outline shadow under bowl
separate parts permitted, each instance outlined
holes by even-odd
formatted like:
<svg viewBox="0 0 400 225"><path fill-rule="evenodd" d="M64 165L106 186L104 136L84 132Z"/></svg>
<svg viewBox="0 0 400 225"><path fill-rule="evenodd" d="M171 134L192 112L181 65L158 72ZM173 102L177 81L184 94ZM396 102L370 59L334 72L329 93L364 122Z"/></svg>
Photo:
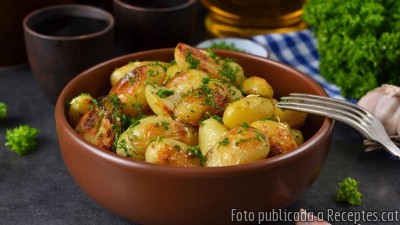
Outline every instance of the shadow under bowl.
<svg viewBox="0 0 400 225"><path fill-rule="evenodd" d="M157 60L169 62L173 59L173 48L145 51L119 57L100 64L85 71L71 81L64 89L58 99L55 110L55 119L62 156L71 175L80 188L102 206L121 217L143 224L231 224L232 209L251 212L263 212L288 206L301 196L315 181L322 168L329 149L334 124L332 120L320 116L309 115L303 130L306 142L293 152L244 165L214 168L187 168L156 165L132 160L94 146L79 136L69 124L66 116L69 101L80 93L89 93L95 97L107 94L110 87L109 76L114 69L135 60ZM256 75L266 78L275 90L275 98L297 92L326 96L325 91L314 81L304 74L283 64L264 58L238 52L215 50L221 56L237 59L247 75Z"/></svg>

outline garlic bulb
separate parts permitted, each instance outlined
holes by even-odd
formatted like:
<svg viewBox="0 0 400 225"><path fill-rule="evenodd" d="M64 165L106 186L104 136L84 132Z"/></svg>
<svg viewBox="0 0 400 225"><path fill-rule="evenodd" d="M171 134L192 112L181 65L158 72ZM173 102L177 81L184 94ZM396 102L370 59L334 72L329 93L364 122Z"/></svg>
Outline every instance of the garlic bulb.
<svg viewBox="0 0 400 225"><path fill-rule="evenodd" d="M370 91L359 100L358 104L368 110L380 120L384 126L389 136L396 135L400 135L400 87L395 86L387 84L383 84L383 85Z"/></svg>

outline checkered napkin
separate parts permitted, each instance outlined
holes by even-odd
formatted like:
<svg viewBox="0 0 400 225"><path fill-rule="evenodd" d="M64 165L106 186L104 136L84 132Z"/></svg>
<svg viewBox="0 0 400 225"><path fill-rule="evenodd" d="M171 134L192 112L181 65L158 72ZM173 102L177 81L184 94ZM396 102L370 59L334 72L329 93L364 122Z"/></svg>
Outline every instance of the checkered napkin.
<svg viewBox="0 0 400 225"><path fill-rule="evenodd" d="M251 39L267 48L270 52L270 58L272 59L289 65L308 75L320 84L326 91L330 97L345 99L340 94L340 89L333 84L326 81L319 73L319 56L316 47L316 40L309 28L301 31L279 34L278 33L253 36Z"/></svg>

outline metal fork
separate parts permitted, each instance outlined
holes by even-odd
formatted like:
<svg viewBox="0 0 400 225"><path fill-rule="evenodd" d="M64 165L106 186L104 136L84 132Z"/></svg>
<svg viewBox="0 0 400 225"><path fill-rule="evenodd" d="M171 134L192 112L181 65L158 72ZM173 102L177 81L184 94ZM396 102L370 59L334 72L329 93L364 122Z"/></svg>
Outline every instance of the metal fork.
<svg viewBox="0 0 400 225"><path fill-rule="evenodd" d="M350 103L346 101L332 98L307 94L293 93L288 96L282 97L280 102L277 103L277 107L284 109L296 110L323 116L340 121L354 128L364 135L369 140L380 145L397 159L400 159L400 150L392 141L386 132L381 122L372 114L363 108L355 104Z"/></svg>

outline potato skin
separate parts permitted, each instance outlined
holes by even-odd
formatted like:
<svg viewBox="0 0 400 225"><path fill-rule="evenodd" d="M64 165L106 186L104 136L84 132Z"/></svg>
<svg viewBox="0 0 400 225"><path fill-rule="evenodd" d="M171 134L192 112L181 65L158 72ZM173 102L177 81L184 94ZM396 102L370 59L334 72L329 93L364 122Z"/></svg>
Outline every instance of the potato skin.
<svg viewBox="0 0 400 225"><path fill-rule="evenodd" d="M88 111L83 115L76 127L75 131L80 135L86 140L95 145L101 148L112 151L114 141L117 135L121 132L122 128L121 105L116 105L114 101L110 100L114 97L108 96L98 102L100 104Z"/></svg>
<svg viewBox="0 0 400 225"><path fill-rule="evenodd" d="M256 95L267 98L272 98L274 93L274 92L270 84L263 78L255 76L251 76L243 81L241 84L241 89L246 95L250 95L251 94Z"/></svg>
<svg viewBox="0 0 400 225"><path fill-rule="evenodd" d="M193 146L198 144L198 135L196 130L174 120L169 117L155 116L148 116L148 117L141 119L138 125L129 127L128 129L121 134L117 142L117 147L116 152L120 155L140 160L144 160L146 149L151 142L159 138L169 138L177 140L189 145Z"/></svg>
<svg viewBox="0 0 400 225"><path fill-rule="evenodd" d="M204 78L206 78L210 76L206 73L202 71L194 69L190 69L177 74L172 78L164 85L166 89L173 90L176 94L180 94L182 95L187 93L192 90L199 88L202 84L203 77Z"/></svg>
<svg viewBox="0 0 400 225"><path fill-rule="evenodd" d="M223 122L225 126L231 129L238 126L243 123L247 123L249 124L260 119L267 118L272 118L273 114L273 104L269 99L257 96L248 96L231 103L227 106L223 115Z"/></svg>
<svg viewBox="0 0 400 225"><path fill-rule="evenodd" d="M79 122L82 116L88 111L95 106L95 101L97 101L88 94L80 94L71 100L69 106L68 115L68 119L72 127L75 128Z"/></svg>
<svg viewBox="0 0 400 225"><path fill-rule="evenodd" d="M237 165L245 164L261 160L266 158L270 150L269 142L265 135L260 131L255 128L251 127L236 127L223 134L219 140L206 155L207 159L205 166L210 167L215 167Z"/></svg>
<svg viewBox="0 0 400 225"><path fill-rule="evenodd" d="M222 123L211 117L211 118L205 120L201 122L199 129L198 138L199 136L199 146L201 151L203 155L206 155L208 151L212 148L214 144L218 142L222 135L228 131L228 127L227 129Z"/></svg>
<svg viewBox="0 0 400 225"><path fill-rule="evenodd" d="M200 70L208 74L214 78L220 78L219 72L221 67L206 51L193 47L183 43L179 43L175 48L174 53L174 57L176 62L182 70L195 69Z"/></svg>
<svg viewBox="0 0 400 225"><path fill-rule="evenodd" d="M278 121L279 122L283 122L288 123L291 128L297 129L304 125L308 114L304 112L295 111L293 110L283 109L276 107L274 107L274 120Z"/></svg>
<svg viewBox="0 0 400 225"><path fill-rule="evenodd" d="M125 115L129 115L131 117L136 117L140 112L148 109L148 104L146 100L145 93L145 89L146 85L151 84L162 84L165 78L166 74L164 70L161 66L156 66L147 65L138 67L119 80L111 89L109 93L110 95L115 94L120 98L124 105L124 107L122 111Z"/></svg>
<svg viewBox="0 0 400 225"><path fill-rule="evenodd" d="M113 86L123 77L135 69L141 66L148 65L160 65L166 68L168 65L167 63L158 61L134 61L136 62L131 61L131 62L118 68L113 71L110 77L110 82L112 87Z"/></svg>
<svg viewBox="0 0 400 225"><path fill-rule="evenodd" d="M177 120L190 125L194 127L199 127L201 121L204 116L216 115L221 116L229 102L231 102L231 96L228 87L222 82L218 80L212 79L205 83L199 88L194 90L183 96L179 103L176 106L174 110L174 116Z"/></svg>
<svg viewBox="0 0 400 225"><path fill-rule="evenodd" d="M167 138L162 139L151 142L147 148L145 155L145 161L151 163L163 165L177 166L188 167L198 167L202 166L202 157L195 156L190 150L190 146L186 144L176 140Z"/></svg>
<svg viewBox="0 0 400 225"><path fill-rule="evenodd" d="M283 124L272 120L259 120L249 125L255 128L262 132L268 137L271 151L270 152L269 157L289 152L297 148L297 145L295 140L290 132L289 128Z"/></svg>

